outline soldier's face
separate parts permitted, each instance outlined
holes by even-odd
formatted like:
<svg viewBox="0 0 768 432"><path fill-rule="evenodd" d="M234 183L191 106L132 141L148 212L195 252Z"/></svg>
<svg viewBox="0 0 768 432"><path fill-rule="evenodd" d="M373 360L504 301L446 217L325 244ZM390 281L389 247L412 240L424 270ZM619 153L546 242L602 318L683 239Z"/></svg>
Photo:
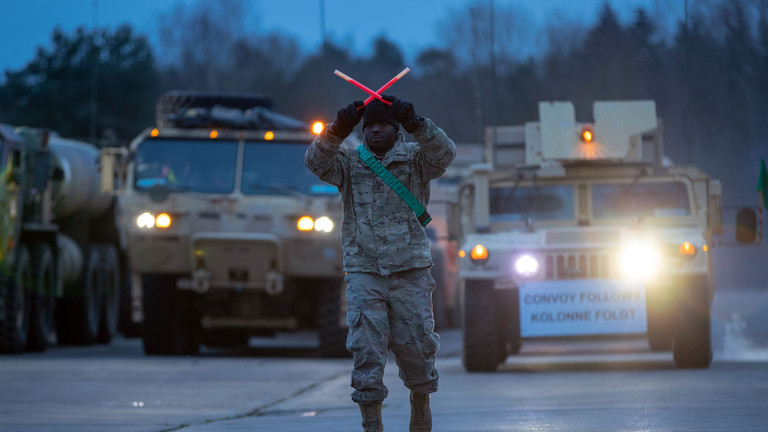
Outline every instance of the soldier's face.
<svg viewBox="0 0 768 432"><path fill-rule="evenodd" d="M390 150L394 145L396 138L396 130L394 126L388 123L373 123L364 129L364 135L370 149L376 153L383 154Z"/></svg>

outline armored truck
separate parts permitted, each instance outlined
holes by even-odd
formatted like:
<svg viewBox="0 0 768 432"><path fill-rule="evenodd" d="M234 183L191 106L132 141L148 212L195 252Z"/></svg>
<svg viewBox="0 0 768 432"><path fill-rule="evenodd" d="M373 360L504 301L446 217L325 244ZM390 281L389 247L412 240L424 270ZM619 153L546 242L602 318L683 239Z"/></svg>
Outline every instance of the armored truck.
<svg viewBox="0 0 768 432"><path fill-rule="evenodd" d="M710 311L714 293L711 257L711 236L721 231L721 184L695 166L676 166L663 154L662 121L657 118L654 101L598 101L593 104L594 122L577 123L572 102L540 102L538 122L487 129L486 163L474 165L470 174L464 177L451 206L450 231L460 244L459 276L462 293L463 361L467 371L493 371L511 354L518 354L526 341L580 338L620 338L645 339L650 350L671 350L678 368L706 368L711 361Z"/></svg>
<svg viewBox="0 0 768 432"><path fill-rule="evenodd" d="M306 123L271 110L273 101L258 94L167 92L157 104L157 125L140 133L123 152L107 151L102 154L105 188L119 193L120 227L126 239L130 269L133 275L133 319L141 324L145 353L173 355L198 353L201 343L210 346L246 346L252 336L271 336L278 332L311 329L318 331L321 353L326 356L344 356L346 336L343 271L339 235L341 200L337 188L321 182L304 167L303 156L315 135Z"/></svg>
<svg viewBox="0 0 768 432"><path fill-rule="evenodd" d="M63 138L54 132L41 129L0 125L0 294L0 352L43 351L50 343L69 344L107 343L117 331L120 314L121 291L125 286L125 257L117 232L114 198L101 193L99 186L98 148L88 143Z"/></svg>

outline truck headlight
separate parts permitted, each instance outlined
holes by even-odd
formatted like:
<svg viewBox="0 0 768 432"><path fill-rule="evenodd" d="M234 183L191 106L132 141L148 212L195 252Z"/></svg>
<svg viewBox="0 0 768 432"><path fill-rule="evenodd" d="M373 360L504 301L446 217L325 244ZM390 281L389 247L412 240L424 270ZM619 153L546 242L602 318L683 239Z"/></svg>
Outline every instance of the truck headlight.
<svg viewBox="0 0 768 432"><path fill-rule="evenodd" d="M298 230L303 231L311 231L314 227L314 221L311 217L307 216L302 216L304 217L299 218L297 222L297 226Z"/></svg>
<svg viewBox="0 0 768 432"><path fill-rule="evenodd" d="M314 221L314 226L315 230L324 232L329 233L334 229L334 223L329 217L323 216Z"/></svg>
<svg viewBox="0 0 768 432"><path fill-rule="evenodd" d="M538 260L534 257L527 254L519 256L515 261L514 266L516 272L521 276L525 277L529 277L534 275L538 272L539 266Z"/></svg>
<svg viewBox="0 0 768 432"><path fill-rule="evenodd" d="M303 216L297 220L297 229L304 232L313 230L320 232L330 233L334 227L334 223L330 218L326 216L322 216L316 219L309 216Z"/></svg>
<svg viewBox="0 0 768 432"><path fill-rule="evenodd" d="M159 228L167 228L171 226L172 220L171 216L169 214L165 213L160 213L155 219L155 225Z"/></svg>
<svg viewBox="0 0 768 432"><path fill-rule="evenodd" d="M470 258L474 261L480 263L485 261L489 258L489 253L487 249L481 244L476 244L471 250L470 254Z"/></svg>
<svg viewBox="0 0 768 432"><path fill-rule="evenodd" d="M152 228L155 224L155 217L151 214L147 212L140 214L137 218L136 222L139 228Z"/></svg>
<svg viewBox="0 0 768 432"><path fill-rule="evenodd" d="M148 212L144 212L138 216L136 221L138 228L149 229L156 227L161 228L168 228L172 225L172 220L171 216L167 213L161 213L156 217L152 214Z"/></svg>
<svg viewBox="0 0 768 432"><path fill-rule="evenodd" d="M648 280L654 277L658 272L661 262L661 255L658 249L648 244L634 244L626 247L620 251L618 264L620 273L627 278L634 279Z"/></svg>

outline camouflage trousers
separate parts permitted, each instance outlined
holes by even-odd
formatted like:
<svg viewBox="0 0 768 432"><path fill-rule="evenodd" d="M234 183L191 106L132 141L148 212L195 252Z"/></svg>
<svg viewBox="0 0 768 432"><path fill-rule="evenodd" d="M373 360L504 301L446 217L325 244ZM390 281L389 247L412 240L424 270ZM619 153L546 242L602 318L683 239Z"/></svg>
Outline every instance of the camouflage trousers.
<svg viewBox="0 0 768 432"><path fill-rule="evenodd" d="M351 382L353 389L352 398L353 402L366 404L385 399L389 392L382 379L388 356L388 348L393 351L399 370L399 375L406 387L417 393L431 393L437 391L439 373L436 367L436 353L439 347L439 336L434 330L434 318L432 310L432 294L435 284L428 267L400 272L385 276L368 273L347 273L347 322L349 329L346 347L353 355L354 365Z"/></svg>

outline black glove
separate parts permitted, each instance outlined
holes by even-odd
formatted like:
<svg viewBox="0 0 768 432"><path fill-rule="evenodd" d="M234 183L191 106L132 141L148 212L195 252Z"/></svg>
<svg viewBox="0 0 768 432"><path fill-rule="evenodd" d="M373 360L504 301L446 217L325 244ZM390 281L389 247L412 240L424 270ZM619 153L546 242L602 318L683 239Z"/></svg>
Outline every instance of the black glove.
<svg viewBox="0 0 768 432"><path fill-rule="evenodd" d="M408 133L412 133L421 126L422 120L418 115L417 117L412 103L399 99L393 96L383 96L382 98L392 103L391 104L389 110L390 113L395 120L399 122Z"/></svg>
<svg viewBox="0 0 768 432"><path fill-rule="evenodd" d="M363 116L365 110L363 101L354 101L353 103L341 109L337 113L337 119L328 127L328 132L339 138L344 139L349 136L354 128ZM363 107L359 109L359 111L357 107Z"/></svg>

